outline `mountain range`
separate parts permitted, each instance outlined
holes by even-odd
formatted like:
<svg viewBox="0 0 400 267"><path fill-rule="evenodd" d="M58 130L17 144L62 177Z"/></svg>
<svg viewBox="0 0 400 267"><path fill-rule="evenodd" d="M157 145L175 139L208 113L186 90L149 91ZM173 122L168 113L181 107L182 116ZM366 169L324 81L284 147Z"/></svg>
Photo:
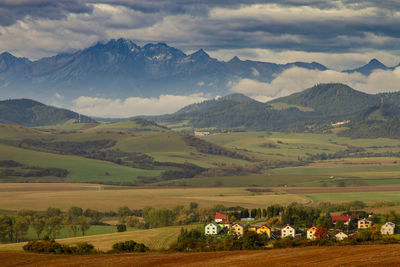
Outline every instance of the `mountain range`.
<svg viewBox="0 0 400 267"><path fill-rule="evenodd" d="M71 53L64 53L34 61L24 58L18 58L7 52L0 54L0 88L3 98L30 98L48 102L49 99L54 98L70 101L80 96L104 97L108 98L145 97L157 97L163 94L188 95L195 93L202 93L211 97L222 95L227 95L230 91L230 83L246 78L264 82L271 82L276 75L294 66L301 68L316 70L327 70L325 66L316 62L307 63L303 62L296 62L283 64L246 60L240 60L237 56L228 61L220 61L209 56L205 51L201 49L191 54L186 54L177 48L171 47L164 43L147 44L142 47L127 39L113 39L105 43L98 43L88 48ZM351 70L344 70L349 73L358 72L368 76L375 69L393 69L374 59L365 66Z"/></svg>

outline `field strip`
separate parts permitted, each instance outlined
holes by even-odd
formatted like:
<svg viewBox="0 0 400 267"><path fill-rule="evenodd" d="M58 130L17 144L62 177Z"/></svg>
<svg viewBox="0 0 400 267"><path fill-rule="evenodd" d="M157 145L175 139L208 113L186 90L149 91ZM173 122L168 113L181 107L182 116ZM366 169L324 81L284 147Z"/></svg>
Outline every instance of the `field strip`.
<svg viewBox="0 0 400 267"><path fill-rule="evenodd" d="M228 267L235 266L255 266L259 267L264 266L300 266L315 267L324 266L328 267L339 266L399 266L400 254L400 245L362 245L356 246L314 247L268 250L255 250L233 251L210 252L200 253L138 253L91 255L50 255L16 252L0 252L0 266L7 266L104 266L139 266L143 267L152 266L162 266L166 267L185 266L195 267L214 266Z"/></svg>
<svg viewBox="0 0 400 267"><path fill-rule="evenodd" d="M303 194L324 193L335 193L358 192L375 192L396 191L400 191L400 186L362 186L358 187L288 187L282 188L282 191L289 193L296 194Z"/></svg>

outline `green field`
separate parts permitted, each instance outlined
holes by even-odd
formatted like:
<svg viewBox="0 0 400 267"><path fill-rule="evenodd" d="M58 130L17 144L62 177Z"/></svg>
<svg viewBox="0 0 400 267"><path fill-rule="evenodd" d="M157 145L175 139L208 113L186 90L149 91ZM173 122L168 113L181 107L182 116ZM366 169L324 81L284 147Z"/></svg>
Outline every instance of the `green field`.
<svg viewBox="0 0 400 267"><path fill-rule="evenodd" d="M362 147L371 152L400 151L400 140L384 138L370 139L353 139L345 137L339 137L335 134L290 133L263 132L232 132L228 133L222 133L210 135L202 138L214 143L228 147L246 149L259 155L264 157L281 159L286 160L297 160L298 157L305 157L307 153L313 154L320 153L332 153L346 149L346 145L358 146ZM277 148L262 147L266 143L273 143Z"/></svg>
<svg viewBox="0 0 400 267"><path fill-rule="evenodd" d="M0 144L0 160L12 160L29 165L43 167L53 167L67 169L70 173L71 181L80 182L91 182L112 181L116 180L123 181L134 181L135 177L140 176L156 177L160 174L160 170L144 170L122 166L109 162L90 159L69 155L62 155L28 150L10 146ZM57 177L53 179L57 182Z"/></svg>
<svg viewBox="0 0 400 267"><path fill-rule="evenodd" d="M135 230L119 233L112 233L100 234L88 236L57 239L57 242L64 244L74 244L80 242L88 242L94 245L98 249L105 251L110 250L114 243L130 240L134 240L137 242L143 243L152 249L158 250L159 249L167 249L169 245L176 241L182 227L185 228L190 228L199 227L196 225L191 225L187 226L175 226L141 230ZM0 244L0 251L21 251L25 241L20 243Z"/></svg>
<svg viewBox="0 0 400 267"><path fill-rule="evenodd" d="M46 132L20 126L0 125L0 160L14 160L32 166L64 168L70 172L68 179L63 181L90 182L134 182L138 176L154 178L153 185L192 186L249 186L253 185L268 186L337 186L343 181L345 186L380 185L393 185L400 184L400 159L395 157L348 158L309 162L304 166L294 167L272 168L267 164L263 172L255 173L219 174L212 177L204 177L200 175L190 179L169 177L164 180L160 178L164 171L176 171L180 168L165 165L143 166L139 164L130 167L108 161L96 160L78 156L39 152L35 147L19 148L17 143L27 139L61 142L84 142L100 140L115 140L116 144L104 150L119 151L123 153L140 153L151 157L157 162L177 164L191 163L204 168L220 168L232 166L244 166L258 162L287 161L298 164L300 159L304 160L311 154L330 154L348 149L349 146L360 147L367 153L400 152L400 140L382 138L372 139L352 139L338 136L334 133L328 134L260 132L240 132L218 133L203 137L202 139L236 151L251 158L250 161L198 151L194 146L190 146L179 133L150 124L142 126L137 120L112 123L102 123L95 127L84 130L74 131L78 125L74 123L67 123L64 130L70 127L66 133Z"/></svg>
<svg viewBox="0 0 400 267"><path fill-rule="evenodd" d="M101 234L116 233L117 231L116 226L98 225L91 225L89 229L85 232L85 236L97 235ZM61 238L69 238L74 236L72 232L69 232L67 227L63 227L60 232L60 234L56 237ZM25 238L28 240L33 240L37 239L37 236L32 228L30 228ZM79 230L76 235L76 237L78 237L82 236L82 234ZM126 230L130 231L135 229L134 228L129 228ZM42 237L44 234L46 233L42 233Z"/></svg>

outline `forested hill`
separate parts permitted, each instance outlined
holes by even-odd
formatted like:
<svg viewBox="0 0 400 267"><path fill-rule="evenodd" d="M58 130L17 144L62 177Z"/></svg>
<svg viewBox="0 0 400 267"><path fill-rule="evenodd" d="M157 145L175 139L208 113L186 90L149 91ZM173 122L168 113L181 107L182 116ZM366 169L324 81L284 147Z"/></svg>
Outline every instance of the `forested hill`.
<svg viewBox="0 0 400 267"><path fill-rule="evenodd" d="M400 107L389 104L383 104L368 108L362 112L348 125L348 129L339 133L341 136L345 136L355 138L376 138L380 137L395 138L400 138Z"/></svg>
<svg viewBox="0 0 400 267"><path fill-rule="evenodd" d="M26 126L39 126L60 124L72 119L76 119L77 120L79 116L78 113L65 109L58 108L46 105L36 101L28 99L16 99L14 100L8 100L0 101L0 123L7 124L14 124ZM86 116L81 115L80 118L81 122L93 122L94 120Z"/></svg>
<svg viewBox="0 0 400 267"><path fill-rule="evenodd" d="M396 94L384 95L373 95L360 92L353 89L346 85L337 83L330 83L328 84L320 84L300 92L265 103L258 102L244 95L238 94L233 94L217 99L202 102L202 103L190 105L180 110L174 114L150 118L151 119L169 124L185 124L185 126L200 128L235 128L245 130L269 130L304 129L309 125L329 125L335 121L346 120L352 120L368 109L375 106L380 105L381 97L389 100L394 103L398 100ZM389 109L384 112L391 113Z"/></svg>
<svg viewBox="0 0 400 267"><path fill-rule="evenodd" d="M351 114L360 112L366 108L371 107L380 103L380 97L376 95L367 94L353 89L345 84L335 83L330 83L326 84L320 84L301 92L297 93L270 101L269 103L285 103L289 105L294 105L311 108L316 112L323 114L336 115Z"/></svg>

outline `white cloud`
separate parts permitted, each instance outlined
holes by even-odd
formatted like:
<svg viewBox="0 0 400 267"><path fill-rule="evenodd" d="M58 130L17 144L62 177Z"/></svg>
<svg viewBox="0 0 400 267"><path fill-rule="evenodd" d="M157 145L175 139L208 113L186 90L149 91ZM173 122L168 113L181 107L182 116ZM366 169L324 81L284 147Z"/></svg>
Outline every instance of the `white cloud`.
<svg viewBox="0 0 400 267"><path fill-rule="evenodd" d="M271 83L264 83L249 79L241 79L236 83L232 83L230 91L242 93L252 96L254 99L265 102L272 99L289 95L293 93L299 92L316 84L321 83L344 83L357 90L372 94L382 92L396 91L400 90L400 66L393 71L389 70L385 71L381 70L374 71L371 75L367 77L357 73L353 73L349 74L331 70L322 71L314 70L309 70L295 67L285 71L276 77Z"/></svg>
<svg viewBox="0 0 400 267"><path fill-rule="evenodd" d="M128 117L140 115L157 115L175 112L181 108L190 104L197 103L208 99L201 94L194 94L189 96L167 95L162 95L158 98L148 98L132 97L124 99L115 99L81 96L73 101L74 105L71 109L75 111L89 116L106 117Z"/></svg>
<svg viewBox="0 0 400 267"><path fill-rule="evenodd" d="M63 100L64 98L65 97L56 92L54 95L54 97L58 100Z"/></svg>

